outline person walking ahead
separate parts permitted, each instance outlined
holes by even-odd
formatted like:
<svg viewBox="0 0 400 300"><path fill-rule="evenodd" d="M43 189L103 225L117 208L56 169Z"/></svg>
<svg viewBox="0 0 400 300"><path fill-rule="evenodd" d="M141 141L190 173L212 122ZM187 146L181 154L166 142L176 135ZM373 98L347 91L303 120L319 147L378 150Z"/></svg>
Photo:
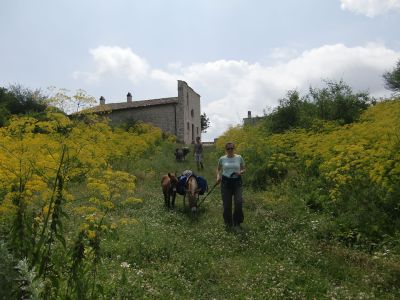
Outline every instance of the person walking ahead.
<svg viewBox="0 0 400 300"><path fill-rule="evenodd" d="M197 166L197 170L200 171L200 167L201 169L205 169L204 168L202 160L203 146L200 140L200 137L196 137L196 141L194 145L194 150L193 155L194 155Z"/></svg>
<svg viewBox="0 0 400 300"><path fill-rule="evenodd" d="M221 193L223 205L223 214L224 222L227 227L238 226L243 222L244 218L242 204L243 206L242 192L243 194L242 179L241 175L245 172L245 163L242 156L234 153L235 147L234 143L230 142L225 145L226 155L220 157L218 163L216 174L217 178L217 183L221 183ZM232 213L232 200L234 205L233 214Z"/></svg>

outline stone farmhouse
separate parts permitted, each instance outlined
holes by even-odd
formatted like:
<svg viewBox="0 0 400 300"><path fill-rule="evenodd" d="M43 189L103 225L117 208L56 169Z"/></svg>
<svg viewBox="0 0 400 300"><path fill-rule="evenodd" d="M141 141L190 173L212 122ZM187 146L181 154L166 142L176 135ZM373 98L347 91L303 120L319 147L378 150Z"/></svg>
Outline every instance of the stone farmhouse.
<svg viewBox="0 0 400 300"><path fill-rule="evenodd" d="M93 110L96 113L107 113L112 125L132 120L141 121L152 124L160 128L165 132L175 135L178 141L188 144L192 143L198 135L201 137L201 124L200 95L193 90L185 81L178 80L178 96L166 98L135 101L132 98L131 92L127 94L127 101L120 103L110 103L106 104L103 95L100 99L100 105L94 107Z"/></svg>

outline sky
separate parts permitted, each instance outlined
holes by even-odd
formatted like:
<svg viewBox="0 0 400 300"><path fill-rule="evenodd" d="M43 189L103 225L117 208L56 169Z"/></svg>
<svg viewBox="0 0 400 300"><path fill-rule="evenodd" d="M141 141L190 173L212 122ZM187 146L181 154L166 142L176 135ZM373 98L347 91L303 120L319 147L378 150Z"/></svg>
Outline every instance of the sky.
<svg viewBox="0 0 400 300"><path fill-rule="evenodd" d="M16 84L32 89L40 89L45 95L49 86L70 90L71 95L80 88L97 99L104 95L106 103L126 101L126 93L131 92L134 100L141 100L177 96L177 80L185 80L201 97L201 110L210 119L210 127L202 137L203 141L211 141L232 126L240 125L250 110L253 116L260 116L274 108L289 90L297 90L304 96L311 87L317 88L324 86L323 80L343 80L356 91L366 91L376 98L390 97L391 92L385 89L382 74L393 69L400 56L400 0L145 0L57 0L0 0L0 87L7 87Z"/></svg>

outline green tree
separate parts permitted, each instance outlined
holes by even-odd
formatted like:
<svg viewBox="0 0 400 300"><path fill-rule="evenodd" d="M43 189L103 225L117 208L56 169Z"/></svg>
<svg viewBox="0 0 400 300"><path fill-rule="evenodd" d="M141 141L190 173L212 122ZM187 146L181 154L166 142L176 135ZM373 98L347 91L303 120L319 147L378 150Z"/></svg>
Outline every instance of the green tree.
<svg viewBox="0 0 400 300"><path fill-rule="evenodd" d="M300 110L301 102L299 93L295 90L287 91L287 98L283 98L279 100L279 106L274 110L270 116L271 122L271 128L272 132L282 132L289 129L293 127L297 127L299 124Z"/></svg>
<svg viewBox="0 0 400 300"><path fill-rule="evenodd" d="M394 91L395 94L398 95L400 94L400 59L399 59L394 69L383 74L383 77L385 81L385 87L390 90Z"/></svg>
<svg viewBox="0 0 400 300"><path fill-rule="evenodd" d="M265 118L264 123L264 127L269 131L274 133L278 133L283 132L292 128L309 128L317 117L317 112L316 105L310 102L306 101L307 99L305 97L301 97L297 90L289 90L286 97L279 100L279 105Z"/></svg>
<svg viewBox="0 0 400 300"><path fill-rule="evenodd" d="M12 95L4 88L0 88L0 126L4 126L6 123L10 114L9 105L12 101Z"/></svg>
<svg viewBox="0 0 400 300"><path fill-rule="evenodd" d="M0 126L4 126L6 123L10 115L15 114L25 114L40 113L44 111L47 107L46 101L47 97L43 95L40 90L32 90L25 88L20 85L11 85L8 89L4 88L0 88Z"/></svg>
<svg viewBox="0 0 400 300"><path fill-rule="evenodd" d="M47 107L46 101L47 97L43 95L41 91L37 89L36 90L32 90L25 88L21 85L11 85L8 90L13 97L13 102L9 107L11 114L24 114L38 112L43 112Z"/></svg>
<svg viewBox="0 0 400 300"><path fill-rule="evenodd" d="M286 97L279 100L279 105L269 114L265 118L264 123L264 127L268 132L277 133L283 132L292 128L311 128L316 120L321 120L336 121L341 124L348 124L357 120L363 110L367 108L372 100L367 92L362 92L355 93L350 86L341 81L340 82L325 80L326 85L322 88L314 88L310 87L310 91L305 97L301 97L298 91L294 90L288 91Z"/></svg>
<svg viewBox="0 0 400 300"><path fill-rule="evenodd" d="M209 129L210 123L209 119L206 114L206 113L202 113L204 114L201 114L201 132L207 132L208 127Z"/></svg>
<svg viewBox="0 0 400 300"><path fill-rule="evenodd" d="M319 89L310 87L310 91L307 97L311 103L315 104L316 106L318 118L325 120L337 121L343 124L348 124L357 120L363 110L365 110L369 105L371 101L369 94L366 92L362 92L354 93L351 87L342 81L337 82L335 81L325 80L326 86Z"/></svg>

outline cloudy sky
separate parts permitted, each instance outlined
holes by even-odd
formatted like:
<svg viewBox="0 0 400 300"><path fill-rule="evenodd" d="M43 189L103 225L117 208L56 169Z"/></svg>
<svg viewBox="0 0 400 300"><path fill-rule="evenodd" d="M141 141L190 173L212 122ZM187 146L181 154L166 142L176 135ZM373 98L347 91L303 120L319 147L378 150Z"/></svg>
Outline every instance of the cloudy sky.
<svg viewBox="0 0 400 300"><path fill-rule="evenodd" d="M11 84L20 84L27 88L45 90L50 86L72 90L82 89L97 99L103 95L107 102L126 102L126 95L130 90L135 100L177 96L177 79L185 81L201 95L201 110L210 118L211 126L202 140L211 140L225 131L229 126L240 124L249 110L256 116L275 106L288 90L298 89L304 95L310 86L321 87L321 79L343 80L357 91L367 91L377 97L390 96L390 91L384 90L382 73L392 69L400 56L400 0L281 0L277 1L255 0L60 0L1 0L0 7L0 86L7 87Z"/></svg>

